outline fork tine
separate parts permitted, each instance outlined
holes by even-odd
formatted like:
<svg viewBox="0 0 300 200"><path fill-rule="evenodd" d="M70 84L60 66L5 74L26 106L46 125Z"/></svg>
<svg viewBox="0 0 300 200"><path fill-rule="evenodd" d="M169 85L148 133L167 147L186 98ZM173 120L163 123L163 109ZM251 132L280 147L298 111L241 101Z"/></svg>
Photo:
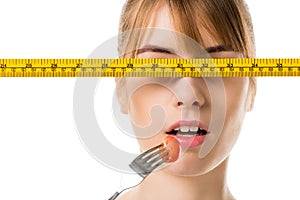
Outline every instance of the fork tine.
<svg viewBox="0 0 300 200"><path fill-rule="evenodd" d="M146 155L145 155L141 158L146 161L145 162L151 161L150 160L158 155L159 155L167 150L165 148L161 148L163 149L160 149L156 151L152 152L154 153L151 152Z"/></svg>
<svg viewBox="0 0 300 200"><path fill-rule="evenodd" d="M165 156L168 156L169 154L166 150L164 153L147 161L148 165L149 163L150 165L151 166L157 162L158 161L162 159L163 160L165 160L169 158Z"/></svg>
<svg viewBox="0 0 300 200"><path fill-rule="evenodd" d="M156 150L157 149L161 148L162 146L163 148L163 144L159 144L161 145L158 145L144 152L135 158L135 160L140 159L144 157L148 154Z"/></svg>
<svg viewBox="0 0 300 200"><path fill-rule="evenodd" d="M161 164L165 163L168 159L164 160L162 160L149 168L148 170L152 171L151 172L161 165Z"/></svg>
<svg viewBox="0 0 300 200"><path fill-rule="evenodd" d="M165 145L162 143L142 153L133 160L129 165L135 172L144 178L148 175L155 169L159 166L167 161L168 161L169 157L168 158L169 153L166 148L161 148Z"/></svg>
<svg viewBox="0 0 300 200"><path fill-rule="evenodd" d="M167 156L170 154L164 149L163 149L164 151L165 152L160 155L155 157L152 157L147 160L148 161L143 160L139 160L139 162L137 164L139 163L142 164L142 168L141 169L148 174L149 173L153 171L155 169L160 165L167 161L169 158L165 156ZM162 150L161 152L163 152Z"/></svg>

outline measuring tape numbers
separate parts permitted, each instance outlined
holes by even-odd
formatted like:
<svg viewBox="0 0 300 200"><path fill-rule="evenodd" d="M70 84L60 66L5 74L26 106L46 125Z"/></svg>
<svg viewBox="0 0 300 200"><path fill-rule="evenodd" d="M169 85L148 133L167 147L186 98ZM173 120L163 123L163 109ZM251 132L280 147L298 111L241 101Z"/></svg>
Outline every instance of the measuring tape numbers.
<svg viewBox="0 0 300 200"><path fill-rule="evenodd" d="M300 58L210 58L188 59L158 59L154 58L140 59L134 59L130 58L128 59L0 59L0 77L249 77L272 76L300 76Z"/></svg>

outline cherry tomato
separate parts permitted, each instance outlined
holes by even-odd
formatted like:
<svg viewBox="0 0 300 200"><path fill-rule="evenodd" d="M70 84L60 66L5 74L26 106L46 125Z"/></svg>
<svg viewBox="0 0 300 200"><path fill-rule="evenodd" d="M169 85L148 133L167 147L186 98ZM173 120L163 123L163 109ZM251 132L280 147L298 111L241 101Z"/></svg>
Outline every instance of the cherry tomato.
<svg viewBox="0 0 300 200"><path fill-rule="evenodd" d="M180 152L180 145L179 143L173 136L169 135L164 138L164 146L168 149L169 153L169 161L168 159L167 163L174 162L178 159Z"/></svg>

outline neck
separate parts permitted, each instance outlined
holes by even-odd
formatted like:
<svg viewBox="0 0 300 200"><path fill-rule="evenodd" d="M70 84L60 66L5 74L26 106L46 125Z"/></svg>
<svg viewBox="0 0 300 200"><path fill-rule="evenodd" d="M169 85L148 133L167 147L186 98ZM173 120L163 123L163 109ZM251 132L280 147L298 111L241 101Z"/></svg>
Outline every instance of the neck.
<svg viewBox="0 0 300 200"><path fill-rule="evenodd" d="M136 188L135 193L138 199L148 200L149 199L162 199L183 200L181 199L190 200L226 200L230 200L234 199L231 194L226 183L226 172L228 159L227 159L217 167L209 172L203 175L186 177L180 176L176 176L168 173L163 170L158 171L150 175Z"/></svg>

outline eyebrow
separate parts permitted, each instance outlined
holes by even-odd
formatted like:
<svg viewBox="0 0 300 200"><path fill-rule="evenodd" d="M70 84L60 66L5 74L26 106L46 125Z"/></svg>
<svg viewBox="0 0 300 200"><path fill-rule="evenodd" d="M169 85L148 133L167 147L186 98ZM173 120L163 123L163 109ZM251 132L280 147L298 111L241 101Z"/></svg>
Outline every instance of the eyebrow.
<svg viewBox="0 0 300 200"><path fill-rule="evenodd" d="M156 52L161 53L172 54L177 55L173 49L169 48L162 47L154 45L147 45L143 47L142 48L137 50L137 54L138 54L146 52ZM227 51L233 51L233 48L230 46L220 45L216 45L218 46L214 46L206 48L204 49L208 52L206 53L211 53Z"/></svg>

